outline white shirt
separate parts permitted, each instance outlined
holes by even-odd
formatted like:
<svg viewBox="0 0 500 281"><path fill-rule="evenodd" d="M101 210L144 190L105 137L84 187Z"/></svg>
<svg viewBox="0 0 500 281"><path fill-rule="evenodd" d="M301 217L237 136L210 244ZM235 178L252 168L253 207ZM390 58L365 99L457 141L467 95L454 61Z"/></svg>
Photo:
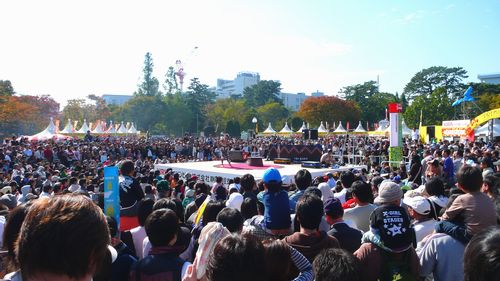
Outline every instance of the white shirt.
<svg viewBox="0 0 500 281"><path fill-rule="evenodd" d="M422 241L426 236L432 233L433 233L437 221L433 219L432 219L421 222L418 222L413 225L416 235L416 242L418 243Z"/></svg>
<svg viewBox="0 0 500 281"><path fill-rule="evenodd" d="M344 215L344 220L351 220L355 223L356 227L354 227L364 232L368 232L370 229L370 221L369 221L371 213L373 212L373 210L377 208L377 206L372 204L367 204L369 205L361 206L357 206L353 208L347 209L345 210Z"/></svg>
<svg viewBox="0 0 500 281"><path fill-rule="evenodd" d="M144 258L143 249L143 242L147 236L145 229L146 228L142 226L138 226L130 230L132 237L136 253L139 259L140 259Z"/></svg>

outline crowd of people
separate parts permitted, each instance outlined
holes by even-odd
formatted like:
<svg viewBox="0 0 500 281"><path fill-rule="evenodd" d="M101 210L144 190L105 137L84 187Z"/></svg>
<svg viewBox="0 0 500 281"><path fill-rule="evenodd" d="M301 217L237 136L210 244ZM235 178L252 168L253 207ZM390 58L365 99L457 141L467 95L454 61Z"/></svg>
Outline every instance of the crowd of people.
<svg viewBox="0 0 500 281"><path fill-rule="evenodd" d="M337 137L308 141L293 138L273 137L244 140L233 138L166 138L150 139L98 138L88 135L82 140L72 140L60 143L50 141L34 143L13 139L4 140L0 147L0 222L1 270L5 280L204 280L212 281L237 280L498 280L500 276L500 142L475 142L447 141L425 144L406 139L403 150L406 161L395 163L385 161L389 145L387 140L365 137ZM268 168L261 180L247 173L225 184L220 177L213 183L205 182L194 175L182 177L171 168L163 173L153 168L158 163L219 160L230 150L240 150L246 153L256 152L265 157L272 145L288 145L309 144L320 146L324 154L321 158L325 165L348 163L351 155L358 155L358 162L367 167L313 178L307 169L298 170L292 183L284 182L278 169ZM104 177L103 168L116 165L119 169L120 220L104 214Z"/></svg>

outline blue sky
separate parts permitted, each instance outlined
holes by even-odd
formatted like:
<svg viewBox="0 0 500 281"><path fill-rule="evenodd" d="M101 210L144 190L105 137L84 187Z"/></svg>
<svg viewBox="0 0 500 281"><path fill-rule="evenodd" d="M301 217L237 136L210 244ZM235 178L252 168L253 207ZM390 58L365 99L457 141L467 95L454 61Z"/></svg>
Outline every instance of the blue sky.
<svg viewBox="0 0 500 281"><path fill-rule="evenodd" d="M10 79L19 94L49 94L64 105L66 99L84 97L90 94L132 94L140 80L144 54L148 51L152 52L155 63L155 74L161 82L167 69L177 58L185 61L186 78L199 77L203 83L214 86L217 78L233 79L239 71L258 71L263 79L280 80L284 92L312 92L318 90L330 95L337 94L341 87L376 79L379 74L381 91L400 92L415 73L424 68L437 65L465 67L469 75L468 81L477 81L477 74L500 72L500 0L470 1L290 1L238 0L186 1L47 1L0 1L2 35L3 41L0 45L0 79ZM191 51L196 45L200 48L190 56Z"/></svg>

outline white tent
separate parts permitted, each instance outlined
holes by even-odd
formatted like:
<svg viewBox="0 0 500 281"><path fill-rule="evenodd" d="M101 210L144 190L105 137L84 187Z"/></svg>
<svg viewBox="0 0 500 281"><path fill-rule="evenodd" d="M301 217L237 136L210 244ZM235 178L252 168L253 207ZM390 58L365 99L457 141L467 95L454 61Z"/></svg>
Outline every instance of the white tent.
<svg viewBox="0 0 500 281"><path fill-rule="evenodd" d="M267 134L274 134L277 132L272 128L271 123L270 121L267 129L266 127L266 130L262 133Z"/></svg>
<svg viewBox="0 0 500 281"><path fill-rule="evenodd" d="M113 123L113 121L110 121L110 125L108 131L107 129L106 133L111 134L116 134L117 132L117 131Z"/></svg>
<svg viewBox="0 0 500 281"><path fill-rule="evenodd" d="M122 121L120 126L118 130L117 131L118 134L125 134L127 133L127 129L123 123L123 121Z"/></svg>
<svg viewBox="0 0 500 281"><path fill-rule="evenodd" d="M102 124L99 120L96 126L92 132L92 133L96 134L100 134L104 133L104 131L102 127Z"/></svg>
<svg viewBox="0 0 500 281"><path fill-rule="evenodd" d="M132 122L130 127L128 131L129 134L137 134L138 132L134 125L134 123Z"/></svg>
<svg viewBox="0 0 500 281"><path fill-rule="evenodd" d="M363 128L361 121L359 121L357 128L353 131L356 133L363 133L367 131Z"/></svg>
<svg viewBox="0 0 500 281"><path fill-rule="evenodd" d="M41 132L37 134L30 136L26 138L30 141L43 141L51 139L58 140L72 139L71 137L56 133L56 127L54 124L52 116L50 119L49 125Z"/></svg>
<svg viewBox="0 0 500 281"><path fill-rule="evenodd" d="M410 136L414 133L413 132L405 123L403 119L402 121L402 132L403 136Z"/></svg>
<svg viewBox="0 0 500 281"><path fill-rule="evenodd" d="M477 136L482 135L487 136L488 134L488 130L489 122L486 122L486 123L475 130L475 135ZM493 119L494 124L493 125L493 137L500 136L500 119Z"/></svg>
<svg viewBox="0 0 500 281"><path fill-rule="evenodd" d="M83 125L81 127L77 132L77 133L86 134L90 129L87 123L86 119L84 119Z"/></svg>
<svg viewBox="0 0 500 281"><path fill-rule="evenodd" d="M334 131L334 133L347 133L347 129L346 131L342 125L342 122L340 121L338 126Z"/></svg>
<svg viewBox="0 0 500 281"><path fill-rule="evenodd" d="M288 122L286 122L284 127L281 129L279 133L282 134L292 134L293 132L289 127L287 123Z"/></svg>
<svg viewBox="0 0 500 281"><path fill-rule="evenodd" d="M60 133L67 134L69 134L74 133L74 129L72 124L71 119L68 119L68 122L62 131L60 131Z"/></svg>
<svg viewBox="0 0 500 281"><path fill-rule="evenodd" d="M402 135L405 136L411 136L413 133L413 131L407 127L405 123L404 122L403 120L402 125ZM391 129L391 128L390 124L384 131L387 133L390 133Z"/></svg>
<svg viewBox="0 0 500 281"><path fill-rule="evenodd" d="M323 121L321 121L320 126L318 128L318 133L320 134L324 134L328 133L328 131L325 127L323 123Z"/></svg>
<svg viewBox="0 0 500 281"><path fill-rule="evenodd" d="M300 129L296 131L298 132L296 133L302 133L303 130L307 129L306 123L304 121Z"/></svg>
<svg viewBox="0 0 500 281"><path fill-rule="evenodd" d="M375 131L384 131L390 126L390 122L386 119L382 119L384 120L379 121L377 130Z"/></svg>

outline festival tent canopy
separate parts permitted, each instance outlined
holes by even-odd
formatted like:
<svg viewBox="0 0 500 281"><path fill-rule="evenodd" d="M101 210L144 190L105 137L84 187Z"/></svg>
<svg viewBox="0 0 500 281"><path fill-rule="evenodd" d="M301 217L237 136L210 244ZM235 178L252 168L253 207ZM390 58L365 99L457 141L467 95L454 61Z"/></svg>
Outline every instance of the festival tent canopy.
<svg viewBox="0 0 500 281"><path fill-rule="evenodd" d="M377 130L375 131L384 131L388 128L390 124L388 120L386 119L382 119L384 120L379 121Z"/></svg>
<svg viewBox="0 0 500 281"><path fill-rule="evenodd" d="M90 129L87 123L86 119L84 119L83 125L81 127L76 133L86 134Z"/></svg>
<svg viewBox="0 0 500 281"><path fill-rule="evenodd" d="M111 134L116 134L117 132L117 131L113 123L113 121L110 121L110 125L108 131L107 129L106 133Z"/></svg>
<svg viewBox="0 0 500 281"><path fill-rule="evenodd" d="M334 131L334 133L347 133L347 129L346 131L342 125L342 121L341 123L340 121L338 126Z"/></svg>
<svg viewBox="0 0 500 281"><path fill-rule="evenodd" d="M296 131L298 132L296 133L302 133L303 130L307 129L307 127L304 121L300 129Z"/></svg>
<svg viewBox="0 0 500 281"><path fill-rule="evenodd" d="M120 126L118 130L117 131L118 134L124 134L128 133L127 129L123 123L123 121L122 121Z"/></svg>
<svg viewBox="0 0 500 281"><path fill-rule="evenodd" d="M54 124L53 119L51 116L49 125L41 132L37 134L30 136L26 138L30 141L43 141L52 139L57 141L69 139L72 139L72 137L56 133L56 127Z"/></svg>
<svg viewBox="0 0 500 281"><path fill-rule="evenodd" d="M328 132L328 131L325 127L323 123L323 122L322 120L318 129L318 133L321 134L327 134Z"/></svg>
<svg viewBox="0 0 500 281"><path fill-rule="evenodd" d="M61 132L60 130L60 133L67 134L69 134L74 133L74 129L72 125L71 119L68 119L68 123L67 124Z"/></svg>
<svg viewBox="0 0 500 281"><path fill-rule="evenodd" d="M365 133L366 131L363 127L361 121L359 121L357 128L353 131L356 133Z"/></svg>
<svg viewBox="0 0 500 281"><path fill-rule="evenodd" d="M270 121L267 129L266 127L266 130L262 133L267 134L274 134L277 132L272 128L271 123Z"/></svg>
<svg viewBox="0 0 500 281"><path fill-rule="evenodd" d="M100 134L104 133L104 131L102 127L102 123L99 121L97 121L97 125L96 126L92 132L92 133L96 134Z"/></svg>
<svg viewBox="0 0 500 281"><path fill-rule="evenodd" d="M284 127L281 129L279 133L282 134L292 134L293 132L289 127L287 123L288 122L286 122Z"/></svg>
<svg viewBox="0 0 500 281"><path fill-rule="evenodd" d="M128 131L129 134L137 134L138 132L134 125L134 123L132 122L130 127Z"/></svg>
<svg viewBox="0 0 500 281"><path fill-rule="evenodd" d="M475 130L475 134L476 136L483 135L488 135L488 128L489 124L488 122L483 125ZM493 119L493 137L500 136L500 119Z"/></svg>
<svg viewBox="0 0 500 281"><path fill-rule="evenodd" d="M403 119L402 121L402 134L405 136L410 136L414 133L413 132L405 123Z"/></svg>

